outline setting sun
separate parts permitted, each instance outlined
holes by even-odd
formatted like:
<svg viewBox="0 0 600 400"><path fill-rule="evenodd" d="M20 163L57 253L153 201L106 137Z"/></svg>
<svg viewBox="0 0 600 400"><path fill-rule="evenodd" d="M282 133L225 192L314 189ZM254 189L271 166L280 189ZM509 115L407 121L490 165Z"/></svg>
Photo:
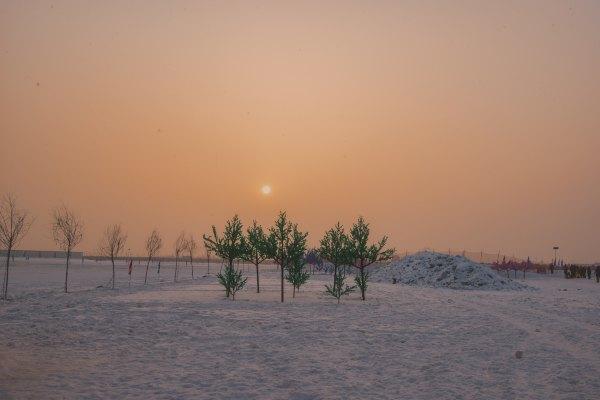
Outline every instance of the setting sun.
<svg viewBox="0 0 600 400"><path fill-rule="evenodd" d="M261 193L266 196L266 195L270 195L272 190L270 186L268 185L263 185L261 189Z"/></svg>

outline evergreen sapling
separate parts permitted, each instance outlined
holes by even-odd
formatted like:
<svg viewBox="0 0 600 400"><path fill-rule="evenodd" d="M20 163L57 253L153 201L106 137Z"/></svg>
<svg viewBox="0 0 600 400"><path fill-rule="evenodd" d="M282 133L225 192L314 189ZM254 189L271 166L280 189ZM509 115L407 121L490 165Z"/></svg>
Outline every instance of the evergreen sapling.
<svg viewBox="0 0 600 400"><path fill-rule="evenodd" d="M242 272L236 269L234 265L235 260L240 259L244 254L245 249L242 229L243 227L239 218L236 214L232 220L227 221L222 237L219 235L215 226L212 226L212 235L204 235L203 237L206 249L218 256L227 263L225 267L217 276L220 284L224 287L227 299L231 296L235 301L235 294L244 287L247 279L243 277Z"/></svg>
<svg viewBox="0 0 600 400"><path fill-rule="evenodd" d="M375 244L368 245L370 231L369 224L365 222L363 217L359 217L357 221L351 228L349 238L349 252L352 263L359 271L355 277L355 282L361 292L361 298L364 302L366 298L366 291L368 286L369 272L365 269L371 264L391 259L395 251L393 248L384 250L388 239L385 235L380 241Z"/></svg>

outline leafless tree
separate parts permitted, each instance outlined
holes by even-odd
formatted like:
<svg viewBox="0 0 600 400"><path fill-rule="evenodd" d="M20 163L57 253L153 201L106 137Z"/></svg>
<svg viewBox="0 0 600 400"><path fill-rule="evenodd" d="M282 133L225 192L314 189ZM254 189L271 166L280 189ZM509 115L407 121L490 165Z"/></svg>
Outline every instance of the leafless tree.
<svg viewBox="0 0 600 400"><path fill-rule="evenodd" d="M6 300L8 291L9 271L11 253L13 249L27 233L33 221L29 216L28 212L17 208L16 198L10 194L6 194L0 202L0 243L6 250L6 259L5 270L2 289L2 299Z"/></svg>
<svg viewBox="0 0 600 400"><path fill-rule="evenodd" d="M174 282L177 282L178 276L178 262L181 255L185 250L187 245L187 241L185 233L183 230L177 238L174 246L175 254L175 263L176 261L174 276Z"/></svg>
<svg viewBox="0 0 600 400"><path fill-rule="evenodd" d="M195 251L197 247L197 243L194 238L191 234L190 235L186 241L186 244L185 249L189 256L190 262L191 267L192 279L194 279L194 273L193 258Z"/></svg>
<svg viewBox="0 0 600 400"><path fill-rule="evenodd" d="M210 275L210 253L211 255L209 248L205 246L206 253L207 259L207 275Z"/></svg>
<svg viewBox="0 0 600 400"><path fill-rule="evenodd" d="M110 258L112 265L112 290L115 286L115 260L124 248L125 243L127 239L127 235L124 233L120 224L117 224L108 226L104 232L102 240L99 249L99 253Z"/></svg>
<svg viewBox="0 0 600 400"><path fill-rule="evenodd" d="M147 285L147 280L149 265L152 259L159 251L162 246L162 240L157 230L153 230L149 237L147 238L146 243L146 249L148 257L145 275L145 279L144 284Z"/></svg>
<svg viewBox="0 0 600 400"><path fill-rule="evenodd" d="M53 238L55 242L60 248L66 252L66 260L65 279L64 290L66 294L68 291L68 281L69 263L72 251L76 246L80 244L83 239L83 221L64 205L63 205L53 210L53 219L52 228Z"/></svg>

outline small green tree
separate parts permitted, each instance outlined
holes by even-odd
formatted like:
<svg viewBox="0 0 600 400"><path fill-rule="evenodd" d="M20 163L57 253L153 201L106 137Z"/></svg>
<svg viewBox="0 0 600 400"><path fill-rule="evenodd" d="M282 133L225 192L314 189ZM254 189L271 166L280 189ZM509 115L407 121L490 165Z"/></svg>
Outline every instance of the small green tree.
<svg viewBox="0 0 600 400"><path fill-rule="evenodd" d="M227 299L231 295L235 301L235 293L243 288L246 282L246 278L243 278L241 271L236 270L234 266L235 259L239 259L243 256L245 249L243 237L242 224L238 216L236 214L232 220L227 221L224 229L223 236L219 236L215 226L212 226L212 235L203 235L205 246L208 251L215 254L227 262L225 269L217 275L219 281L224 287Z"/></svg>
<svg viewBox="0 0 600 400"><path fill-rule="evenodd" d="M308 233L303 233L297 230L297 225L287 219L287 214L281 210L274 226L269 229L269 238L275 245L271 250L272 252L269 257L275 261L280 266L281 278L281 302L284 302L284 291L285 271L293 263L296 251L301 246L300 242L304 239L304 246ZM305 248L301 251L304 253Z"/></svg>
<svg viewBox="0 0 600 400"><path fill-rule="evenodd" d="M341 266L349 265L351 261L350 246L349 240L342 225L338 222L336 226L326 232L320 242L319 253L322 258L332 264L334 269L333 280L332 285L325 285L326 292L336 298L339 304L341 296L349 294L354 291L355 286L351 286L345 285L345 271Z"/></svg>
<svg viewBox="0 0 600 400"><path fill-rule="evenodd" d="M243 238L244 250L242 257L242 259L251 263L255 266L256 270L257 289L257 293L260 293L260 288L259 265L266 260L275 252L276 246L275 238L271 235L267 236L264 231L262 226L253 221L252 226L247 229L246 237Z"/></svg>
<svg viewBox="0 0 600 400"><path fill-rule="evenodd" d="M370 231L369 224L365 222L363 217L359 217L357 221L351 228L349 238L349 252L353 266L358 269L358 273L355 277L355 281L361 292L361 300L365 300L369 277L369 272L365 269L371 264L391 259L395 250L392 248L384 250L388 239L385 235L379 242L369 245L369 239Z"/></svg>
<svg viewBox="0 0 600 400"><path fill-rule="evenodd" d="M347 295L355 291L356 286L349 286L345 284L345 271L339 271L338 275L334 275L334 280L331 286L326 284L325 287L326 293L336 298L338 305L342 296Z"/></svg>
<svg viewBox="0 0 600 400"><path fill-rule="evenodd" d="M306 240L307 234L300 232L294 223L289 249L289 255L290 261L287 267L287 273L286 280L293 285L293 297L295 298L296 291L299 291L300 287L307 282L311 275L304 269L305 264Z"/></svg>
<svg viewBox="0 0 600 400"><path fill-rule="evenodd" d="M235 300L235 296L238 291L242 289L246 285L247 278L243 277L241 270L236 270L233 266L228 265L222 272L218 273L217 277L220 284L224 286L226 293L227 297L231 296L233 300Z"/></svg>

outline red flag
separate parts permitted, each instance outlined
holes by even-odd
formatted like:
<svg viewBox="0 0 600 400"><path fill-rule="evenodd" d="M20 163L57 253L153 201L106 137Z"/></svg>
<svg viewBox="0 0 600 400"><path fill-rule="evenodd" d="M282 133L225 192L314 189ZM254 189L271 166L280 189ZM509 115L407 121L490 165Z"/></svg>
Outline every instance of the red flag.
<svg viewBox="0 0 600 400"><path fill-rule="evenodd" d="M128 273L130 275L132 274L133 264L133 260L131 259L129 264L129 268Z"/></svg>

